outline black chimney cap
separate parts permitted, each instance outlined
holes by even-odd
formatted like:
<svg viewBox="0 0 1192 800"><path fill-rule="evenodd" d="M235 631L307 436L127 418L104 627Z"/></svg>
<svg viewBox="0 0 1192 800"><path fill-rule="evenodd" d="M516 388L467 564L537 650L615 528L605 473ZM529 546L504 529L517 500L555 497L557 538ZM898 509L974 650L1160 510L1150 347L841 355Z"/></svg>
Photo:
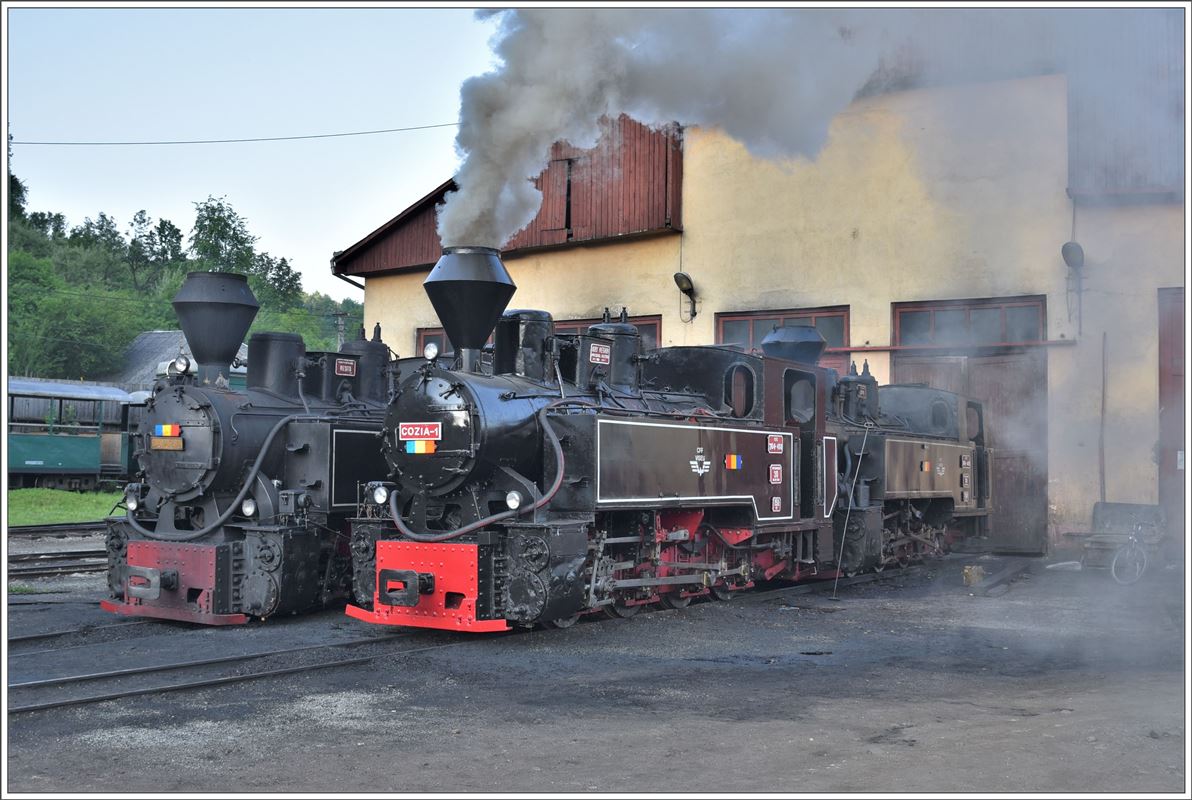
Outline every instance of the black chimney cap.
<svg viewBox="0 0 1192 800"><path fill-rule="evenodd" d="M200 366L225 369L233 362L259 308L259 304L248 284L246 276L241 274L217 272L190 272L172 302L173 307L192 353Z"/></svg>
<svg viewBox="0 0 1192 800"><path fill-rule="evenodd" d="M424 288L453 346L458 349L480 349L494 329L498 320L517 289L504 266L496 249L483 247L458 246L444 248L442 255L424 282Z"/></svg>
<svg viewBox="0 0 1192 800"><path fill-rule="evenodd" d="M762 351L768 356L813 365L817 363L827 345L826 340L817 329L809 325L789 325L776 328L764 337L761 343Z"/></svg>

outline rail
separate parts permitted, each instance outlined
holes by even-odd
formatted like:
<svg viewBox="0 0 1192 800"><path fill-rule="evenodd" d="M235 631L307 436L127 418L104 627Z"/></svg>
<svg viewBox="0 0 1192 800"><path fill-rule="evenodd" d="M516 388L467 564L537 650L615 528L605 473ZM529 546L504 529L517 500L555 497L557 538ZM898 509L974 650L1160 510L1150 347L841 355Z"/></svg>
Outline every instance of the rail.
<svg viewBox="0 0 1192 800"><path fill-rule="evenodd" d="M51 536L61 537L75 535L84 535L96 532L102 532L106 530L106 522L102 520L91 521L30 525L8 526L6 530L9 537L36 538Z"/></svg>
<svg viewBox="0 0 1192 800"><path fill-rule="evenodd" d="M118 689L102 693L51 699L36 703L36 696L25 700L13 694L44 694L45 689L106 680L119 681L127 676L177 671L197 667L217 665L241 665L269 657L304 652L390 642L413 634L400 634L393 636L373 636L333 643L295 647L223 657L57 677L9 684L9 715L102 702L129 697L208 687L323 669L364 664L382 658L390 660L428 651L457 646L477 641L472 639L449 642L395 651L390 650L372 655L279 668L244 672L218 677L205 677L158 686Z"/></svg>

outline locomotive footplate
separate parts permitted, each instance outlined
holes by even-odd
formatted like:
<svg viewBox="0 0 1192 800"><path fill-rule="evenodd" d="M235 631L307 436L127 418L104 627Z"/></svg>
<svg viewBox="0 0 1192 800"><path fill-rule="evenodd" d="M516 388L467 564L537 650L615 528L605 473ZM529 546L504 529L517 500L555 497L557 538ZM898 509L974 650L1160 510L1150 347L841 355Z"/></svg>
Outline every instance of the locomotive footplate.
<svg viewBox="0 0 1192 800"><path fill-rule="evenodd" d="M465 543L422 543L403 541L377 541L376 546L376 582L373 610L369 611L350 604L346 607L346 615L372 623L478 632L505 631L510 627L503 617L485 618L492 615L491 558L487 546Z"/></svg>
<svg viewBox="0 0 1192 800"><path fill-rule="evenodd" d="M248 616L241 613L229 613L230 582L232 543L214 546L154 541L135 541L127 544L127 579L124 602L103 599L100 604L105 611L124 615L143 616L216 625L241 624L248 621Z"/></svg>

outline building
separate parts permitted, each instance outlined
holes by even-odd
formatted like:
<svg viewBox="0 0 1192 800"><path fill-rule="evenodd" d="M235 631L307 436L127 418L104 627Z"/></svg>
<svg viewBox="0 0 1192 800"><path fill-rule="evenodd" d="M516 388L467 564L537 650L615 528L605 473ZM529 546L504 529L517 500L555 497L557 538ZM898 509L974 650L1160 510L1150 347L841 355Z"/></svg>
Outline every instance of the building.
<svg viewBox="0 0 1192 800"><path fill-rule="evenodd" d="M1177 538L1183 528L1183 380L1185 225L1183 164L1112 169L1120 153L1087 138L1089 110L1061 73L985 83L906 90L859 99L833 121L828 144L814 162L762 161L715 129L652 131L624 118L611 123L594 151L577 152L558 144L540 181L545 201L536 220L506 245L503 258L519 289L511 306L548 309L566 331L626 305L649 339L666 346L734 342L750 348L779 321L802 321L818 327L830 344L826 361L838 368L866 359L881 383L925 381L985 400L996 454L993 537L999 549L1037 554L1063 544L1063 532L1087 530L1095 501L1165 503ZM335 274L365 279L365 322L381 322L402 356L443 335L420 284L440 254L433 214L450 181L332 259ZM676 288L675 272L691 276L693 304ZM1182 47L1170 91L1182 97ZM1060 250L1069 240L1080 243L1083 262L1068 247L1069 266Z"/></svg>
<svg viewBox="0 0 1192 800"><path fill-rule="evenodd" d="M197 368L184 334L181 330L158 330L139 333L125 350L120 370L101 377L102 381L119 386L130 392L139 392L151 390L157 378L166 375L167 365L182 353L190 358L192 371ZM238 355L238 364L230 367L229 387L243 389L246 384L247 344L241 344Z"/></svg>

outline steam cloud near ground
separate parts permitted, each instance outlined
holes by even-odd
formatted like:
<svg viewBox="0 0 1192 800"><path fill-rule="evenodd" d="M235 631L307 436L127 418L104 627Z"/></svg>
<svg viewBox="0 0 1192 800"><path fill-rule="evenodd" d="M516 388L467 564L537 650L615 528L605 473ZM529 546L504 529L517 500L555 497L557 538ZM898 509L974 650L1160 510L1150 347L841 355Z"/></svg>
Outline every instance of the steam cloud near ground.
<svg viewBox="0 0 1192 800"><path fill-rule="evenodd" d="M497 70L468 80L461 89L461 115L456 147L464 162L455 178L460 191L451 193L440 210L438 225L443 244L499 247L536 216L542 196L531 180L545 168L552 143L562 140L582 149L596 144L600 118L625 113L644 123L661 126L672 122L721 128L760 158L813 159L825 143L831 119L860 94L939 83L997 79L1056 71L1081 74L1083 86L1092 86L1115 104L1115 116L1133 126L1182 124L1184 110L1160 107L1165 100L1146 90L1148 67L1124 71L1107 64L1099 54L1112 51L1127 30L1179 23L1179 10L1048 9L767 9L576 9L523 9L478 13L500 18L493 48L501 63Z"/></svg>

